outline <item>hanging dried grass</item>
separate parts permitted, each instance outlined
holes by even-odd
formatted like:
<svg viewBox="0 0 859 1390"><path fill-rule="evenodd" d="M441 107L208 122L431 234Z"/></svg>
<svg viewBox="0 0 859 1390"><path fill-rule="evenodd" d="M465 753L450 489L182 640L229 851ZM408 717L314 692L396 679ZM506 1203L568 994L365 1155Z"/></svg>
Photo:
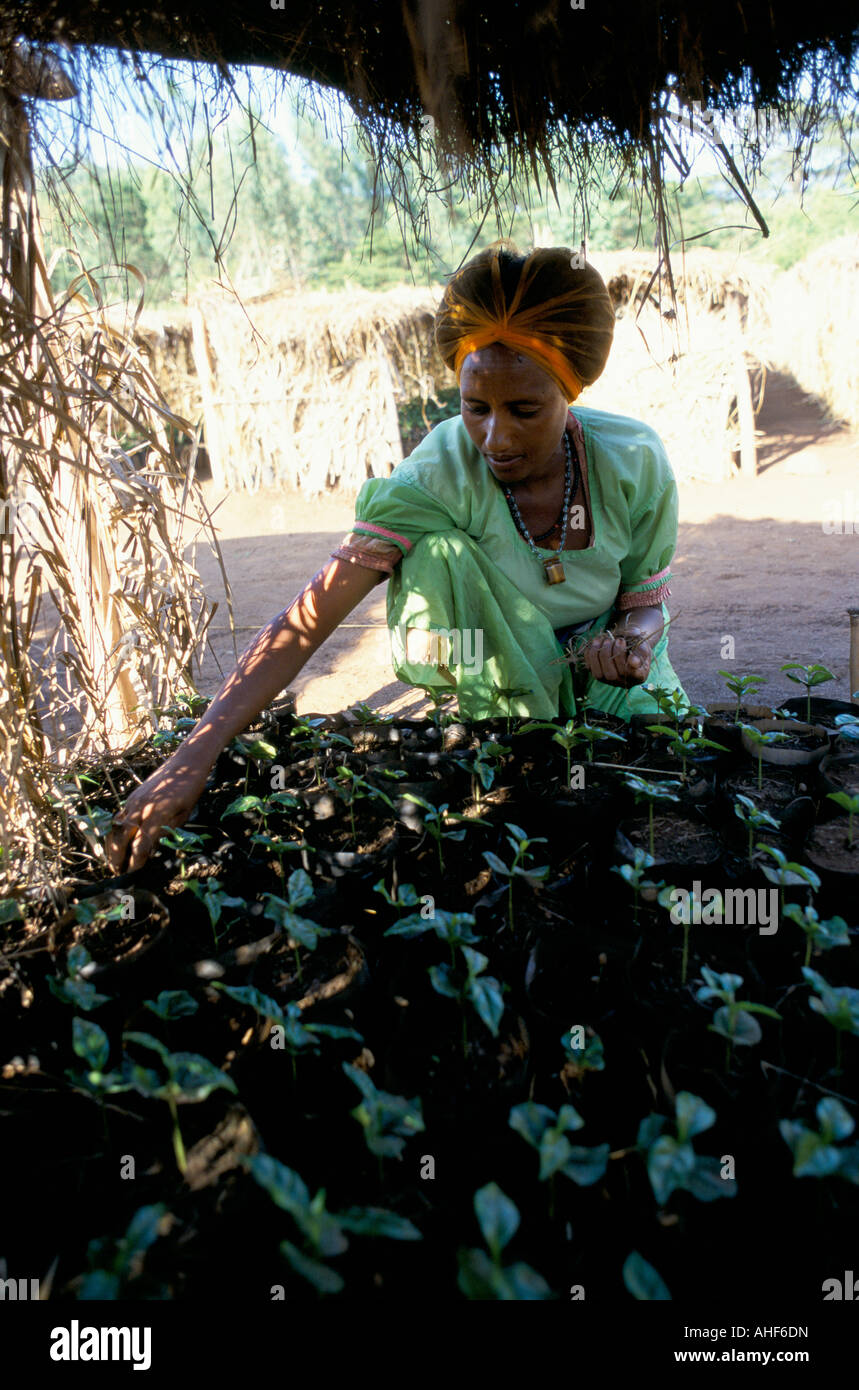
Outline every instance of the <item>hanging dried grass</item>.
<svg viewBox="0 0 859 1390"><path fill-rule="evenodd" d="M192 666L215 608L206 601L199 577L182 556L187 543L206 531L218 546L202 496L171 456L166 426L191 427L172 413L133 343L134 320L119 328L106 317L103 286L84 268L61 302L55 302L41 248L26 117L19 99L0 90L3 237L0 287L0 499L3 508L0 565L0 896L20 889L29 877L31 892L51 894L57 881L69 782L93 757L125 750L158 724L156 710L178 691L193 691ZM120 443L130 430L150 448L146 469L138 469ZM85 829L92 853L101 853L93 822ZM84 282L94 299L91 306L77 290Z"/></svg>

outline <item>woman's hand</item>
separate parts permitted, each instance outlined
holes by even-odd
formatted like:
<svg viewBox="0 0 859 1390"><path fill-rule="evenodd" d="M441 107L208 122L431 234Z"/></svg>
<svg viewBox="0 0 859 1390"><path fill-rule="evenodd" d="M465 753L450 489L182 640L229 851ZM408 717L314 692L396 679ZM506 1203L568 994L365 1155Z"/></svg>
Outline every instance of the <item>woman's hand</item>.
<svg viewBox="0 0 859 1390"><path fill-rule="evenodd" d="M181 762L169 759L130 795L123 809L114 817L113 828L106 837L105 848L108 861L116 873L122 872L126 851L130 849L126 872L133 872L142 867L164 830L185 824L202 792L211 769L210 761L190 757L188 749Z"/></svg>
<svg viewBox="0 0 859 1390"><path fill-rule="evenodd" d="M601 632L583 647L581 654L591 675L605 684L627 688L643 683L648 677L652 659L652 647L646 638L630 629L626 636L616 636L610 632Z"/></svg>

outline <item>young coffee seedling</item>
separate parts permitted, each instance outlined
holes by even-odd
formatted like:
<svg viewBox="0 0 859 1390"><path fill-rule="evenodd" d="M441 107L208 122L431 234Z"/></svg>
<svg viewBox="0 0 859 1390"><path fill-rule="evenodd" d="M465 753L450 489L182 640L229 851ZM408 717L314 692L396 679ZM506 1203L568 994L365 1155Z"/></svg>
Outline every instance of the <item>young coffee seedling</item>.
<svg viewBox="0 0 859 1390"><path fill-rule="evenodd" d="M243 898L228 895L224 892L218 879L212 877L205 880L185 879L185 887L204 904L210 920L215 945L217 949L220 938L217 927L225 908L237 907L246 909L247 905Z"/></svg>
<svg viewBox="0 0 859 1390"><path fill-rule="evenodd" d="M810 1130L797 1121L781 1120L778 1125L782 1137L790 1149L794 1159L793 1174L797 1177L826 1177L838 1175L854 1183L859 1183L859 1146L842 1147L839 1142L850 1136L855 1128L855 1122L843 1104L834 1097L823 1097L816 1107L819 1130Z"/></svg>
<svg viewBox="0 0 859 1390"><path fill-rule="evenodd" d="M279 930L288 932L290 946L294 949L297 975L300 982L303 978L299 954L299 945L310 951L315 951L320 937L337 935L335 928L323 928L315 922L299 915L297 909L311 901L315 895L311 879L305 870L297 869L290 874L287 885L288 901L274 894L264 894L264 917L274 922Z"/></svg>
<svg viewBox="0 0 859 1390"><path fill-rule="evenodd" d="M663 1208L676 1188L687 1190L697 1199L705 1202L736 1195L737 1186L735 1178L723 1176L720 1158L697 1155L691 1141L697 1135L711 1128L716 1120L716 1112L700 1098L682 1090L675 1098L676 1137L662 1133L669 1121L657 1114L651 1114L643 1120L639 1128L636 1147L646 1151L648 1176L658 1205Z"/></svg>
<svg viewBox="0 0 859 1390"><path fill-rule="evenodd" d="M352 743L346 736L333 732L325 733L322 727L328 721L323 717L296 721L291 737L298 733L301 737L301 744L310 746L314 767L314 786L319 789L322 785L322 774L320 764L320 754L338 745L352 749Z"/></svg>
<svg viewBox="0 0 859 1390"><path fill-rule="evenodd" d="M385 937L395 936L408 939L414 938L433 930L437 936L449 945L452 968L456 966L456 948L465 945L474 945L482 939L471 930L476 923L473 914L448 912L435 908L432 917L428 918L419 914L412 914L398 921L384 932ZM411 888L411 885L401 885L401 889L405 887Z"/></svg>
<svg viewBox="0 0 859 1390"><path fill-rule="evenodd" d="M780 830L780 823L770 813L755 806L751 798L738 794L733 804L734 813L748 829L748 861L751 865L754 859L753 844L753 838L755 833L767 828Z"/></svg>
<svg viewBox="0 0 859 1390"><path fill-rule="evenodd" d="M648 806L649 852L651 863L655 862L654 829L654 805L659 802L676 802L680 800L675 784L663 782L648 782L630 773L624 773L624 783L633 793L636 805L645 800Z"/></svg>
<svg viewBox="0 0 859 1390"><path fill-rule="evenodd" d="M512 716L510 710L510 705L513 699L525 695L533 693L529 688L512 687L508 688L502 687L497 687L493 693L493 698L496 703L500 703L503 699L506 705L506 734L509 735L511 730L511 722Z"/></svg>
<svg viewBox="0 0 859 1390"><path fill-rule="evenodd" d="M349 808L352 838L357 839L354 815L354 804L357 799L368 798L383 801L389 808L394 809L394 803L384 792L368 783L364 777L350 768L341 765L336 769L335 778L325 778L326 782L338 796L345 801Z"/></svg>
<svg viewBox="0 0 859 1390"><path fill-rule="evenodd" d="M572 1105L563 1104L557 1114L548 1107L530 1101L515 1106L510 1110L509 1125L537 1150L540 1160L539 1181L550 1180L549 1220L554 1218L554 1177L559 1172L579 1186L590 1186L603 1176L607 1166L610 1148L608 1143L589 1147L573 1146L566 1136L583 1128L586 1123Z"/></svg>
<svg viewBox="0 0 859 1390"><path fill-rule="evenodd" d="M836 678L826 667L819 664L803 665L799 663L793 662L782 665L779 669L788 674L789 679L805 687L807 694L807 710L806 723L811 724L811 689Z"/></svg>
<svg viewBox="0 0 859 1390"><path fill-rule="evenodd" d="M775 867L766 863L761 864L762 873L779 888L780 915L784 917L784 890L786 886L807 885L811 893L819 891L821 885L819 876L812 869L793 861L788 861L782 851L775 847L760 842L754 847L771 856L775 861Z"/></svg>
<svg viewBox="0 0 859 1390"><path fill-rule="evenodd" d="M584 1047L574 1045L573 1038L576 1031L575 1027L563 1034L560 1040L565 1052L564 1076L578 1080L589 1071L605 1071L604 1048L602 1040L596 1033L589 1037Z"/></svg>
<svg viewBox="0 0 859 1390"><path fill-rule="evenodd" d="M66 979L48 978L48 986L56 998L88 1013L108 1001L111 996L98 993L95 986L87 977L95 967L88 951L81 945L75 944L68 950L66 962Z"/></svg>
<svg viewBox="0 0 859 1390"><path fill-rule="evenodd" d="M456 764L472 776L472 798L478 805L481 798L481 785L484 790L491 790L503 758L511 752L511 748L491 740L484 740L471 757L455 757Z"/></svg>
<svg viewBox="0 0 859 1390"><path fill-rule="evenodd" d="M499 877L508 879L508 922L511 933L514 927L513 914L513 885L516 877L525 879L534 889L551 874L551 867L547 865L538 868L524 868L524 861L533 857L530 851L530 846L538 843L548 843L545 837L528 838L525 832L511 823L505 823L511 835L507 837L508 843L514 851L514 859L509 867L495 854L489 851L482 851L483 857L492 869Z"/></svg>
<svg viewBox="0 0 859 1390"><path fill-rule="evenodd" d="M102 1107L104 1096L131 1089L131 1083L119 1072L108 1072L106 1068L110 1052L110 1044L107 1033L91 1020L75 1016L72 1022L73 1051L88 1067L83 1073L66 1069L65 1075L75 1088L90 1096L97 1096Z"/></svg>
<svg viewBox="0 0 859 1390"><path fill-rule="evenodd" d="M405 1097L393 1095L377 1088L366 1072L343 1061L342 1069L358 1088L363 1098L360 1104L350 1112L362 1127L367 1148L378 1157L380 1185L383 1179L383 1159L387 1157L401 1159L406 1140L425 1130L420 1097L408 1101Z"/></svg>
<svg viewBox="0 0 859 1390"><path fill-rule="evenodd" d="M424 691L431 703L432 707L428 715L430 722L441 731L451 723L455 722L457 718L451 707L457 699L456 693L449 690L440 690L436 687L422 685L418 687Z"/></svg>
<svg viewBox="0 0 859 1390"><path fill-rule="evenodd" d="M551 1290L541 1276L529 1266L521 1262L502 1267L501 1254L514 1235L520 1223L518 1208L493 1181L477 1191L474 1198L474 1209L488 1252L476 1248L461 1250L458 1255L459 1265L458 1287L469 1300L533 1301L551 1299Z"/></svg>
<svg viewBox="0 0 859 1390"><path fill-rule="evenodd" d="M690 727L674 730L662 725L648 725L648 732L669 738L669 753L681 761L681 775L685 781L687 774L686 769L688 760L705 749L711 749L723 752L729 751L724 745L695 734Z"/></svg>
<svg viewBox="0 0 859 1390"><path fill-rule="evenodd" d="M768 682L767 678L757 675L737 676L726 670L721 670L717 673L722 676L729 690L736 698L737 703L735 715L735 723L740 724L740 710L745 699L750 695L757 695L759 686Z"/></svg>
<svg viewBox="0 0 859 1390"><path fill-rule="evenodd" d="M260 1154L242 1160L245 1167L277 1207L290 1215L302 1237L303 1249L284 1239L279 1250L295 1272L321 1293L339 1293L344 1287L343 1277L323 1262L344 1252L349 1244L345 1231L361 1235L403 1240L422 1240L421 1232L408 1220L384 1209L355 1207L341 1213L328 1212L325 1204L326 1192L321 1188L312 1200L307 1186L298 1174L268 1154Z"/></svg>
<svg viewBox="0 0 859 1390"><path fill-rule="evenodd" d="M373 710L365 702L361 702L351 708L351 712L355 717L362 728L390 725L393 721L392 717Z"/></svg>
<svg viewBox="0 0 859 1390"><path fill-rule="evenodd" d="M690 703L682 691L675 689L670 690L665 688L648 684L644 687L653 698L660 713L673 721L675 734L679 736L681 723L685 719L692 717L704 717L707 711Z"/></svg>
<svg viewBox="0 0 859 1390"><path fill-rule="evenodd" d="M700 898L694 890L679 890L675 885L668 885L659 892L657 898L658 903L670 911L671 919L674 923L680 923L683 928L683 944L681 962L681 984L685 985L687 976L689 932L690 925L703 923L709 925L722 922L724 915L724 900L722 894L716 890L704 890L704 895Z"/></svg>
<svg viewBox="0 0 859 1390"><path fill-rule="evenodd" d="M753 1014L760 1014L769 1018L781 1019L781 1015L769 1007L742 1000L736 1000L736 990L743 984L743 977L730 973L719 974L704 966L701 971L706 984L696 992L695 999L700 1003L716 998L722 1001L722 1006L716 1010L712 1023L707 1028L728 1040L725 1069L729 1071L732 1051L734 1045L753 1046L761 1040L762 1032Z"/></svg>
<svg viewBox="0 0 859 1390"><path fill-rule="evenodd" d="M261 764L274 761L277 757L277 751L276 747L263 738L255 737L247 741L239 734L231 740L229 747L234 761L245 765L245 783L244 790L247 794L251 763Z"/></svg>
<svg viewBox="0 0 859 1390"><path fill-rule="evenodd" d="M762 751L763 747L785 742L789 739L789 735L782 731L774 730L764 731L755 725L741 723L740 727L757 750L757 786L759 793L762 789Z"/></svg>
<svg viewBox="0 0 859 1390"><path fill-rule="evenodd" d="M619 875L632 888L634 901L633 918L634 925L638 925L639 900L642 889L660 889L665 885L661 881L657 883L645 877L646 870L652 866L654 862L652 856L637 846L634 851L634 861L632 865L626 864L611 866L610 871Z"/></svg>
<svg viewBox="0 0 859 1390"><path fill-rule="evenodd" d="M100 1237L90 1241L87 1248L88 1271L84 1274L77 1292L77 1299L81 1301L114 1301L124 1297L169 1298L169 1292L162 1286L146 1288L145 1277L141 1278L142 1266L146 1253L158 1238L168 1233L175 1219L162 1202L141 1207L135 1212L122 1237Z"/></svg>
<svg viewBox="0 0 859 1390"><path fill-rule="evenodd" d="M806 936L806 950L804 965L809 966L812 951L827 951L837 947L850 945L849 929L844 919L839 916L826 920L820 920L814 908L810 906L802 907L796 904L790 904L785 908L784 916L801 927Z"/></svg>
<svg viewBox="0 0 859 1390"><path fill-rule="evenodd" d="M503 994L504 987L496 978L482 974L489 962L488 957L464 945L459 948L465 967L465 978L457 983L456 968L446 963L429 967L429 973L432 987L438 994L458 1000L461 1008L463 1057L467 1057L468 1046L465 1007L466 1002L470 1002L483 1022L489 1029L493 1037L497 1037L500 1023L504 1011Z"/></svg>
<svg viewBox="0 0 859 1390"><path fill-rule="evenodd" d="M841 1075L841 1033L849 1033L859 1037L859 989L843 986L832 986L810 967L803 967L802 974L815 991L815 996L809 1000L810 1008L828 1021L836 1031L836 1074Z"/></svg>
<svg viewBox="0 0 859 1390"><path fill-rule="evenodd" d="M204 1056L187 1052L172 1052L157 1039L146 1033L136 1032L123 1032L123 1044L133 1043L157 1054L167 1075L161 1079L156 1072L136 1063L125 1053L123 1058L124 1076L131 1086L146 1098L164 1100L169 1108L173 1127L172 1132L174 1153L178 1169L183 1176L187 1171L187 1159L178 1119L177 1106L179 1102L194 1103L203 1101L216 1089L224 1089L236 1094L237 1089L234 1081Z"/></svg>
<svg viewBox="0 0 859 1390"><path fill-rule="evenodd" d="M540 729L553 730L553 741L559 744L564 750L566 758L566 780L565 785L569 788L571 781L571 751L580 744L585 744L587 751L587 760L592 763L594 759L594 746L601 742L614 741L622 743L625 741L622 735L601 727L588 724L585 718L579 725L570 719L562 728L555 723L538 721L530 722L518 731L523 734Z"/></svg>
<svg viewBox="0 0 859 1390"><path fill-rule="evenodd" d="M853 818L859 811L859 794L853 795L843 792L827 793L826 797L848 813L848 844L852 848L854 839L853 830Z"/></svg>
<svg viewBox="0 0 859 1390"><path fill-rule="evenodd" d="M442 848L442 838L459 841L464 838L469 828L479 826L488 826L489 822L484 820L449 811L447 802L437 808L423 798L415 794L407 792L401 798L421 807L424 812L423 819L424 832L429 832L436 844L438 855L440 872L444 873L445 869ZM462 827L458 830L447 830L443 827L449 822L459 823Z"/></svg>
<svg viewBox="0 0 859 1390"><path fill-rule="evenodd" d="M337 1025L304 1022L300 1005L293 1001L283 1007L275 1000L255 988L247 986L227 986L218 981L212 981L212 987L239 1004L252 1009L261 1018L280 1030L279 1035L271 1034L268 1041L275 1051L280 1043L290 1055L294 1082L296 1078L296 1055L308 1051L316 1053L320 1050L319 1037L328 1037L339 1039L347 1038L363 1044L363 1036L353 1029Z"/></svg>

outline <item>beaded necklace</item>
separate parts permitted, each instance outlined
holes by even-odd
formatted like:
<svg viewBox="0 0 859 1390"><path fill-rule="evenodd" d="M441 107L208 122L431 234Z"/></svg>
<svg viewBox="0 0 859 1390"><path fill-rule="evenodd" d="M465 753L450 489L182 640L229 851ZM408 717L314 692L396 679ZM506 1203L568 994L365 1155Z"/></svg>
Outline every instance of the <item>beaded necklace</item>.
<svg viewBox="0 0 859 1390"><path fill-rule="evenodd" d="M545 539L561 525L561 536L557 554L547 559L539 555L535 542L525 526L520 514L518 506L508 487L504 486L505 495L518 529L528 542L532 550L544 568L547 583L554 584L566 581L566 576L559 555L567 535L567 525L570 500L576 494L579 485L580 471L577 454L574 462L568 433L566 429L563 435L566 455L565 472L565 489L561 515L549 530L536 537L537 540ZM575 476L571 486L573 467Z"/></svg>

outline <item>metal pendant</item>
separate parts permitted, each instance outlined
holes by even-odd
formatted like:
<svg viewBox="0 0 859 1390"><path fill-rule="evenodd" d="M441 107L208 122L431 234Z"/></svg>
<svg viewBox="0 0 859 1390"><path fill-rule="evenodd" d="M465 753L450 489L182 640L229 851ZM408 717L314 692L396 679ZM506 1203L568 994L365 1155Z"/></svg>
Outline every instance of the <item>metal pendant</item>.
<svg viewBox="0 0 859 1390"><path fill-rule="evenodd" d="M566 577L562 562L556 558L551 559L545 559L543 562L546 574L546 579L549 584L555 584L566 581Z"/></svg>

